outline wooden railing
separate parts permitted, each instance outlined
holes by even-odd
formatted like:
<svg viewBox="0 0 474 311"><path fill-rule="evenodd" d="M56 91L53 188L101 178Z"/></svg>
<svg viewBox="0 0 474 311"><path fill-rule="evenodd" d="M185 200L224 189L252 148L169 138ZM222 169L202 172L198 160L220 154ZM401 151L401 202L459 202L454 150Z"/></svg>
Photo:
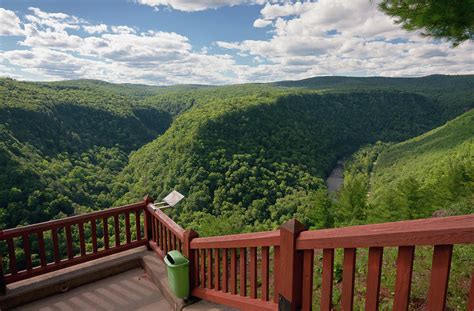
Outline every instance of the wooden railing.
<svg viewBox="0 0 474 311"><path fill-rule="evenodd" d="M194 263L194 288L191 295L207 300L247 310L309 310L313 309L314 277L314 250L321 250L323 254L321 292L317 310L333 310L332 302L334 269L334 255L336 249L343 249L341 310L353 310L356 261L357 248L368 248L368 257L365 298L365 310L378 310L384 247L398 247L398 256L396 266L395 294L393 304L393 310L408 310L415 246L434 246L430 284L427 299L427 310L435 310L444 311L453 248L453 244L474 244L474 214L471 215L429 219L321 230L306 231L303 225L296 220L292 220L282 225L279 231L232 235L206 238L196 238L191 241L191 251ZM474 276L473 274L468 305L468 311L474 311ZM273 252L273 263L268 262Z"/></svg>
<svg viewBox="0 0 474 311"><path fill-rule="evenodd" d="M4 251L1 255L0 259L6 258L8 262L7 269L0 274L2 291L6 290L4 285L32 277L116 253L146 244L147 242L142 233L143 227L141 219L148 201L144 200L138 203L81 215L0 231L0 242ZM0 265L3 269L3 259Z"/></svg>
<svg viewBox="0 0 474 311"><path fill-rule="evenodd" d="M278 294L274 289L279 287L279 279L280 253L279 249L280 241L280 231L242 234L203 238L196 238L191 241L191 248L194 266L194 288L191 295L204 299L231 306L253 310L271 310L276 308ZM273 254L273 258L270 262L270 254ZM273 279L273 285L269 280Z"/></svg>
<svg viewBox="0 0 474 311"><path fill-rule="evenodd" d="M296 241L296 251L303 254L297 259L297 265L303 266L303 271L296 274L296 279L302 286L301 305L303 310L311 310L313 287L313 249L323 250L323 263L321 297L321 310L331 310L334 258L334 249L343 249L343 264L341 310L352 310L354 295L354 280L357 248L369 248L366 288L365 310L378 310L380 285L384 247L398 247L398 257L396 261L396 267L395 294L393 304L393 310L408 310L415 249L416 246L434 246L429 291L427 297L426 310L435 310L444 311L449 277L452 253L454 244L474 244L474 214L470 215L416 220L333 229L306 231L301 232ZM468 311L474 310L474 285L471 286ZM474 273L471 278L474 283Z"/></svg>
<svg viewBox="0 0 474 311"><path fill-rule="evenodd" d="M340 310L353 310L357 249L368 249L367 274L365 281L365 310L378 310L384 247L398 247L393 303L393 310L407 310L409 305L415 246L433 246L432 268L426 302L426 309L443 311L445 307L453 248L455 244L474 244L474 215L456 216L331 229L306 231L305 227L296 220L288 221L276 231L199 238L194 230L184 230L162 211L154 207L152 199L147 196L142 202L83 215L0 231L1 269L7 262L6 269L0 271L0 293L5 293L5 285L139 246L146 245L162 258L172 249L180 250L190 261L190 284L193 296L246 310L311 310L314 303L313 295L316 291L313 274L315 251L322 252L321 290L317 310L332 310L335 250L342 249L343 253ZM467 303L469 311L474 311L474 273Z"/></svg>

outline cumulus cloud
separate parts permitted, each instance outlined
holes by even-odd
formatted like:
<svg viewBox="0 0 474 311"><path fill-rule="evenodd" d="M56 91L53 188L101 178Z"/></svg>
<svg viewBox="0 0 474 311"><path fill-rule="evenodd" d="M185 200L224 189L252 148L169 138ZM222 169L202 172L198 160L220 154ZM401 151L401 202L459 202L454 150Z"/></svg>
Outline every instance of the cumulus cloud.
<svg viewBox="0 0 474 311"><path fill-rule="evenodd" d="M234 58L226 54L210 55L207 50L194 51L187 37L171 32L153 31L139 32L137 28L124 25L93 25L81 18L61 13L48 13L35 8L30 8L31 14L26 15L23 24L25 38L17 43L25 48L0 52L0 75L15 77L27 76L43 80L53 80L87 78L107 80L113 82L121 82L159 84L198 83L220 84L233 82L227 75L235 64ZM84 29L85 36L71 32Z"/></svg>
<svg viewBox="0 0 474 311"><path fill-rule="evenodd" d="M272 25L273 36L266 40L244 40L240 42L216 42L217 46L223 49L233 51L238 54L244 53L266 60L265 66L276 69L273 79L283 76L278 72L290 73L292 80L317 75L331 75L335 74L364 75L407 76L441 73L472 73L474 62L474 51L472 42L468 42L455 49L450 49L449 44L422 37L419 33L406 32L389 17L377 10L377 1L372 2L364 0L320 0L316 2L302 2L268 3L260 10L261 16L254 23L255 28Z"/></svg>
<svg viewBox="0 0 474 311"><path fill-rule="evenodd" d="M254 27L268 27L270 35L268 39L232 42L220 41L209 43L210 48L194 49L189 38L178 33L140 29L131 25L117 25L95 24L78 17L62 13L49 13L36 8L30 8L29 13L20 19L14 12L0 9L1 23L9 24L7 35L24 35L18 43L23 48L0 52L0 75L16 77L35 77L39 80L51 80L87 78L119 82L156 84L200 83L217 84L272 81L304 78L321 75L354 75L415 76L439 73L471 74L474 67L474 43L467 42L454 49L448 44L431 40L403 30L388 17L377 10L376 4L366 0L320 0L316 2L271 2L262 7L259 18L254 22ZM198 10L226 5L251 4L259 1L202 1L142 0L152 2L155 6L166 5L183 10ZM241 62L242 57L248 60Z"/></svg>
<svg viewBox="0 0 474 311"><path fill-rule="evenodd" d="M111 29L113 33L122 34L131 34L136 33L136 30L133 28L128 26L122 25L120 26L112 26Z"/></svg>
<svg viewBox="0 0 474 311"><path fill-rule="evenodd" d="M0 36L4 36L23 35L23 29L21 28L21 24L20 20L16 14L12 11L1 8L0 9Z"/></svg>
<svg viewBox="0 0 474 311"><path fill-rule="evenodd" d="M137 3L154 7L159 7L163 6L172 8L176 10L184 11L188 12L201 11L209 9L215 9L220 7L229 6L241 5L264 4L268 0L137 0ZM273 2L278 2L276 1L270 1Z"/></svg>
<svg viewBox="0 0 474 311"><path fill-rule="evenodd" d="M257 28L263 28L267 26L272 24L272 22L271 20L261 19L259 18L254 21L253 26Z"/></svg>
<svg viewBox="0 0 474 311"><path fill-rule="evenodd" d="M99 33L103 33L108 31L108 26L105 24L101 24L97 25L83 25L84 30L88 33L90 34Z"/></svg>

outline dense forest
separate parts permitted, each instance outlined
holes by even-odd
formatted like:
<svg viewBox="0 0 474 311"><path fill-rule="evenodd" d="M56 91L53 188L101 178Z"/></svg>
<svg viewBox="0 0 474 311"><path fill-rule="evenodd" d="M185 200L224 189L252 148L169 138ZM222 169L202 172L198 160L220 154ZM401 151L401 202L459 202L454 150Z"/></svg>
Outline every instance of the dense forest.
<svg viewBox="0 0 474 311"><path fill-rule="evenodd" d="M250 84L223 86L185 85L165 87L111 83L89 80L36 83L0 78L0 230L134 202L149 194L159 200L174 188L186 195L186 199L168 213L183 226L195 229L203 236L274 229L287 220L295 217L312 229L470 213L474 212L474 109L474 76L436 76L418 78L368 78L324 77L264 84ZM472 247L457 247L453 255L449 305L461 310L474 254ZM343 185L339 191L329 195L324 181L337 161L345 160ZM381 308L389 307L396 270L392 264L384 267ZM414 274L423 274L431 256L431 249L419 248ZM426 284L415 281L412 290L413 303L423 301ZM364 277L366 267L363 260L357 262L356 279ZM335 280L340 282L341 254L336 253ZM383 255L394 263L397 250L388 248ZM16 257L20 267L25 263L22 249L18 246ZM336 285L334 295L335 303L341 297ZM356 291L363 290L363 286L356 285ZM356 296L354 304L362 303ZM80 245L73 245L75 253ZM52 259L50 249L46 255Z"/></svg>
<svg viewBox="0 0 474 311"><path fill-rule="evenodd" d="M124 84L120 85L91 80L37 83L0 79L0 181L0 223L3 229L139 200L146 192L159 199L173 188L187 195L187 200L173 212L175 219L185 226L192 226L203 235L269 229L296 215L309 226L327 226L348 223L340 218L334 220L335 208L314 208L314 201L330 206L323 181L338 159L349 156L365 144L399 142L424 133L442 124L471 106L474 76L431 76L414 79L325 77L265 84L251 84L224 86L187 85L166 87ZM383 205L387 197L374 180L374 204ZM357 212L350 206L346 217L355 222ZM362 189L369 189L369 180L365 177ZM377 147L366 152L378 155ZM393 214L388 219L403 217Z"/></svg>

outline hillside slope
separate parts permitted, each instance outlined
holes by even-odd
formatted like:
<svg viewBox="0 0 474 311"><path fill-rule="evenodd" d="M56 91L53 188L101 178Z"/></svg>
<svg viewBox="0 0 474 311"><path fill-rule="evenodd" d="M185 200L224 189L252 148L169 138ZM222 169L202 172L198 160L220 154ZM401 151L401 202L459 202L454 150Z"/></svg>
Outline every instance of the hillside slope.
<svg viewBox="0 0 474 311"><path fill-rule="evenodd" d="M371 179L372 196L370 202L378 207L376 213L383 212L377 217L385 219L428 217L434 212L445 214L455 214L472 213L474 204L474 109L444 125L415 138L387 147L378 157Z"/></svg>
<svg viewBox="0 0 474 311"><path fill-rule="evenodd" d="M272 227L296 212L283 206L284 199L300 191L308 193L323 186L322 179L339 157L351 153L363 144L379 140L400 141L424 132L440 123L440 112L433 102L422 96L407 93L379 91L321 95L305 92L295 94L293 90L289 95L245 96L222 100L216 99L197 105L180 115L164 135L134 153L121 175L116 189L124 193L119 203L134 201L147 192L160 199L173 187L188 196L186 202L175 210L175 217L184 225L190 224L204 232L206 223L223 224L224 228L214 228L214 233L241 231L246 225L248 231ZM216 222L216 217L226 221Z"/></svg>
<svg viewBox="0 0 474 311"><path fill-rule="evenodd" d="M48 220L86 210L104 208L112 205L111 186L115 176L127 162L127 157L130 152L155 138L166 130L171 121L171 116L167 113L141 103L138 95L123 95L123 87L96 81L84 81L44 83L22 82L0 78L0 228ZM143 86L138 86L136 90L137 94L143 91Z"/></svg>

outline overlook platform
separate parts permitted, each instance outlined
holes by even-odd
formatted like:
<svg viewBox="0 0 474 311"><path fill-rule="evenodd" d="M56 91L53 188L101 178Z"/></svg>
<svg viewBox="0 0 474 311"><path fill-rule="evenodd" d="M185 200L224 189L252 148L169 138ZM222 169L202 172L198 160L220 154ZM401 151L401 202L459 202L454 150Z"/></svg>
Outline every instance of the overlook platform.
<svg viewBox="0 0 474 311"><path fill-rule="evenodd" d="M153 200L147 197L142 202L72 217L0 231L0 308L4 310L19 307L31 310L149 310L313 310L353 310L355 303L364 305L367 311L378 311L382 298L395 311L407 311L413 301L411 294L414 271L415 249L423 251L424 278L421 282L427 286L418 295L423 301L423 310L444 311L449 294L451 263L454 248L474 245L474 214L309 231L296 220L287 221L278 230L211 237L200 237L192 229L184 230L162 211L153 205ZM170 290L163 258L169 250L180 250L190 261L190 299L186 301L176 298ZM464 264L464 279L467 283L460 302L467 311L474 311L474 259L470 255ZM393 283L383 285L382 272L392 269Z"/></svg>

